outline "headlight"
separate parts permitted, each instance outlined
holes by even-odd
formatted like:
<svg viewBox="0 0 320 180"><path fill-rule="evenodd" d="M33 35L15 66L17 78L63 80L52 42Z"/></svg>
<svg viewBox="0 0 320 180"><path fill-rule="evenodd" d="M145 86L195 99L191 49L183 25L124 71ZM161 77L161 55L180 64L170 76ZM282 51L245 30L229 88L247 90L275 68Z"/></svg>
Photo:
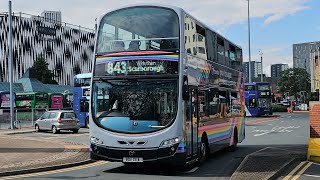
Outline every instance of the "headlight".
<svg viewBox="0 0 320 180"><path fill-rule="evenodd" d="M170 139L168 139L163 141L160 146L171 146L175 144L180 143L180 140L182 140L178 137Z"/></svg>
<svg viewBox="0 0 320 180"><path fill-rule="evenodd" d="M91 137L90 140L91 143L94 144L103 144L103 141L95 137Z"/></svg>

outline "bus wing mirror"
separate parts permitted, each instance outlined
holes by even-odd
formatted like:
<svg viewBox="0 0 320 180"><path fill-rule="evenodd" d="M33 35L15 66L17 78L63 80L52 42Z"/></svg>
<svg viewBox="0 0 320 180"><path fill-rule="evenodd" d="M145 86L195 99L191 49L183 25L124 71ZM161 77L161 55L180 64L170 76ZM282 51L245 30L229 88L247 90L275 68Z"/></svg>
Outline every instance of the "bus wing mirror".
<svg viewBox="0 0 320 180"><path fill-rule="evenodd" d="M182 99L185 100L189 100L189 90L188 85L183 85L182 92Z"/></svg>

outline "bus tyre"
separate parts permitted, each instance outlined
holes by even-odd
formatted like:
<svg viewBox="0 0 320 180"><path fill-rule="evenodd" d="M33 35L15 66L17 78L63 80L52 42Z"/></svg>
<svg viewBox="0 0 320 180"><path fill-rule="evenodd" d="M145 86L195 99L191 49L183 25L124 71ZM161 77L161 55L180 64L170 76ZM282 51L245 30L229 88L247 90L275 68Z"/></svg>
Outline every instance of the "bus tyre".
<svg viewBox="0 0 320 180"><path fill-rule="evenodd" d="M208 148L205 142L202 141L200 147L199 155L198 164L199 166L203 164L206 159L208 150Z"/></svg>
<svg viewBox="0 0 320 180"><path fill-rule="evenodd" d="M56 126L52 126L52 133L54 134L56 134L60 131L58 130L57 130Z"/></svg>
<svg viewBox="0 0 320 180"><path fill-rule="evenodd" d="M233 145L230 146L229 149L232 153L233 152L237 149L238 139L238 134L236 128L234 131L234 140L232 141L234 141Z"/></svg>
<svg viewBox="0 0 320 180"><path fill-rule="evenodd" d="M89 122L89 117L86 117L85 121L87 129L88 128L90 127Z"/></svg>
<svg viewBox="0 0 320 180"><path fill-rule="evenodd" d="M40 132L40 129L38 124L36 124L35 127L35 132Z"/></svg>
<svg viewBox="0 0 320 180"><path fill-rule="evenodd" d="M77 129L73 130L74 135L76 133L78 133L78 131L80 130Z"/></svg>

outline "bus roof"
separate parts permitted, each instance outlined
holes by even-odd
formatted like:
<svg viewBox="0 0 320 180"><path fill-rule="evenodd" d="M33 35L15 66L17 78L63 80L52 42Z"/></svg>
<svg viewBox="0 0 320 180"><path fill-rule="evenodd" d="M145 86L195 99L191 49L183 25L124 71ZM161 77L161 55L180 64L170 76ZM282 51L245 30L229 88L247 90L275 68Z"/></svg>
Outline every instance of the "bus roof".
<svg viewBox="0 0 320 180"><path fill-rule="evenodd" d="M253 82L251 83L245 83L245 85L256 85L260 84L263 85L267 85L271 83L267 82Z"/></svg>
<svg viewBox="0 0 320 180"><path fill-rule="evenodd" d="M18 95L24 95L37 94L49 94L46 92L24 92L22 93L15 93Z"/></svg>
<svg viewBox="0 0 320 180"><path fill-rule="evenodd" d="M83 74L78 74L73 77L75 78L91 78L92 74L93 73L81 73Z"/></svg>
<svg viewBox="0 0 320 180"><path fill-rule="evenodd" d="M115 8L111 10L110 10L106 13L105 13L101 16L100 17L98 23L100 23L101 19L107 14L114 11L127 8L133 7L137 7L148 6L168 8L173 10L178 13L179 17L180 17L182 12L186 13L187 15L191 17L199 23L204 27L212 31L224 39L228 41L233 45L241 49L242 49L240 46L234 43L220 34L215 31L207 25L201 21L200 21L192 15L190 14L180 7L169 5L157 3L138 3L136 4L123 6L121 7Z"/></svg>

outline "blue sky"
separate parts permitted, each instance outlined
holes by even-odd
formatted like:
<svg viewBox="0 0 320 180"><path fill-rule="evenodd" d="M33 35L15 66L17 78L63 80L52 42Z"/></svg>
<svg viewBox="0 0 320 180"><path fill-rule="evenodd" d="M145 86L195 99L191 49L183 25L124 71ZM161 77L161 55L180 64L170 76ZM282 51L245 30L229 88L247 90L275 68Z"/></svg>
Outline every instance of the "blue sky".
<svg viewBox="0 0 320 180"><path fill-rule="evenodd" d="M260 60L259 50L263 50L263 57L264 73L270 76L270 65L276 63L286 63L292 66L292 44L315 41L320 41L320 23L318 19L320 16L320 0L250 0L251 38L251 60ZM247 0L161 0L161 3L173 5L181 7L194 16L211 27L216 31L243 48L244 61L248 61L248 39L247 16ZM100 17L106 11L130 4L141 3L159 3L159 0L90 0L90 3L86 0L12 0L13 12L21 12L38 15L44 10L58 10L62 12L62 21L91 28L94 28L95 19ZM0 12L8 12L8 1L0 0Z"/></svg>

